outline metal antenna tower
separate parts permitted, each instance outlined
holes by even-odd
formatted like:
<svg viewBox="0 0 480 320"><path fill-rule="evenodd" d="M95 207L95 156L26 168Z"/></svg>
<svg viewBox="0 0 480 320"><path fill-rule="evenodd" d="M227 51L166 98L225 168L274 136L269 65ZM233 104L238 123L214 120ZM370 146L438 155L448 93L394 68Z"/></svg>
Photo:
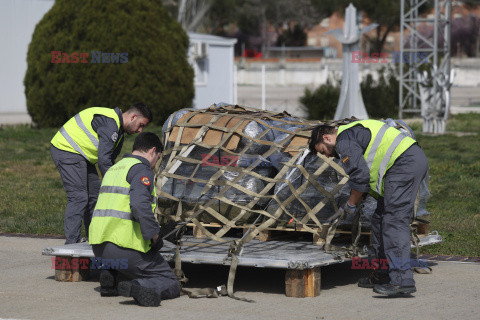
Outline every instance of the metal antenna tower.
<svg viewBox="0 0 480 320"><path fill-rule="evenodd" d="M447 77L450 81L450 44L451 22L451 0L401 0L401 23L400 27L401 33L400 42L400 76L399 117L403 118L406 113L421 115L430 119L442 117L448 112L449 100L449 85L447 89L435 79L441 76ZM419 12L422 5L433 5L434 16L424 18L419 16ZM421 86L425 86L429 79L429 92L421 94ZM425 105L429 105L431 109L435 109L434 115L425 110ZM440 105L446 105L448 110L439 111ZM430 72L428 80L425 73L420 72L426 69ZM420 68L425 62L429 64L427 68ZM428 28L428 26L433 26L433 30ZM422 26L425 31L421 33ZM404 36L408 31L408 37Z"/></svg>

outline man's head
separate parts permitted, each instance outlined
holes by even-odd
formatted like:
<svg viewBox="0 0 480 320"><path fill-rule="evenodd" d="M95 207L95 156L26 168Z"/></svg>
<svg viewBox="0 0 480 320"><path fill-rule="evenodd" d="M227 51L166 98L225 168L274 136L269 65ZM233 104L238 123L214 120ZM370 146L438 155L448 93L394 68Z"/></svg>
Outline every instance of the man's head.
<svg viewBox="0 0 480 320"><path fill-rule="evenodd" d="M149 161L152 169L153 169L160 156L163 149L162 143L157 135L151 132L142 132L135 138L132 151L132 154L144 157Z"/></svg>
<svg viewBox="0 0 480 320"><path fill-rule="evenodd" d="M122 116L123 118L123 128L129 135L137 133L141 133L144 127L153 120L153 116L151 110L146 104L142 103L133 104Z"/></svg>
<svg viewBox="0 0 480 320"><path fill-rule="evenodd" d="M337 129L334 127L326 125L320 125L315 127L312 131L311 137L309 141L309 147L310 151L316 153L318 152L326 156L326 157L337 156L337 154L335 150L335 146L337 134Z"/></svg>

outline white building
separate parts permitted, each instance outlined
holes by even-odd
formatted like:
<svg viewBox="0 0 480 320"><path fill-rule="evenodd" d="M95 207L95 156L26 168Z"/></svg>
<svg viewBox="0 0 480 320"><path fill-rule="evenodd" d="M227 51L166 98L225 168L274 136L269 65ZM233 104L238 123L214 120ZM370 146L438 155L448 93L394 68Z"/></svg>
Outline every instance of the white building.
<svg viewBox="0 0 480 320"><path fill-rule="evenodd" d="M236 79L234 57L234 46L237 40L233 39L204 34L188 33L190 41L189 56L189 62L193 66L195 73L194 86L195 84L195 91L194 106L197 108L205 108L215 103L223 102L228 103L237 103L236 88Z"/></svg>
<svg viewBox="0 0 480 320"><path fill-rule="evenodd" d="M11 123L29 123L31 120L27 113L25 91L23 82L27 68L27 51L36 25L54 4L54 0L0 0L0 41L2 48L0 51L0 124Z"/></svg>

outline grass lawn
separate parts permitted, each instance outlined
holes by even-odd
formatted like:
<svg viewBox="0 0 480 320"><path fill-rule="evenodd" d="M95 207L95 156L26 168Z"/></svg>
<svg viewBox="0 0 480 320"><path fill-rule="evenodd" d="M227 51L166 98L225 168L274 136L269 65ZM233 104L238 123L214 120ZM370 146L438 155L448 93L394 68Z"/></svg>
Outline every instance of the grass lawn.
<svg viewBox="0 0 480 320"><path fill-rule="evenodd" d="M25 126L0 128L0 232L24 233L48 235L64 235L63 219L67 200L65 191L63 189L60 175L50 155L50 141L58 129L36 129ZM130 153L133 145L134 137L127 135L121 153ZM148 126L148 130L160 134L161 127Z"/></svg>
<svg viewBox="0 0 480 320"><path fill-rule="evenodd" d="M448 123L447 130L458 134L447 134L441 136L421 135L419 125L414 126L420 144L425 151L429 160L431 178L430 183L431 199L426 207L432 213L430 230L437 230L444 238L444 243L423 248L420 252L438 254L454 254L468 256L480 256L480 178L480 142L480 114L463 114L454 116ZM50 235L64 235L63 222L66 200L66 195L62 187L60 176L49 154L50 140L58 129L34 129L24 126L0 128L0 232L24 233ZM127 136L122 153L130 152L135 136ZM148 126L148 131L160 133L161 127ZM475 134L459 134L458 132Z"/></svg>
<svg viewBox="0 0 480 320"><path fill-rule="evenodd" d="M436 254L454 254L468 256L480 256L480 142L480 114L456 114L447 124L447 131L470 133L475 135L449 134L438 136L423 135L419 134L416 138L428 157L430 169L430 191L432 195L427 205L427 209L431 214L431 221L430 230L437 230L444 238L443 243L423 248L421 252Z"/></svg>

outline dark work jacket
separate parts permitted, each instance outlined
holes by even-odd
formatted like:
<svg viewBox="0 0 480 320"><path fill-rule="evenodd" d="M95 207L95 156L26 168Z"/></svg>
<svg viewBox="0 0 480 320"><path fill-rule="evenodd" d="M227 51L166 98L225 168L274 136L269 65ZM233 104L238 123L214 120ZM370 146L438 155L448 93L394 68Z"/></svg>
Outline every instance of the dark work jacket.
<svg viewBox="0 0 480 320"><path fill-rule="evenodd" d="M115 160L119 154L122 148L124 140L124 134L122 112L119 108L114 108L115 111L119 117L120 121L120 128L117 130L117 125L114 119L101 115L96 115L92 121L92 127L98 135L99 140L98 155L98 167L103 177L108 169L115 164ZM114 145L118 139L122 140L114 150Z"/></svg>
<svg viewBox="0 0 480 320"><path fill-rule="evenodd" d="M160 229L152 211L151 205L153 200L152 192L154 188L155 181L154 180L154 174L151 168L148 160L140 156L127 154L123 157L132 157L143 162L132 166L127 175L126 179L130 186L130 206L132 214L135 220L139 222L143 237L147 240L151 239L159 233ZM145 185L142 181L142 177L147 177L150 181L149 185Z"/></svg>
<svg viewBox="0 0 480 320"><path fill-rule="evenodd" d="M364 154L371 139L371 134L370 130L361 126L357 125L346 130L337 136L335 148L342 162L344 170L350 177L349 184L352 189L362 192L370 192L370 187L369 183L370 179L370 171L364 158Z"/></svg>

